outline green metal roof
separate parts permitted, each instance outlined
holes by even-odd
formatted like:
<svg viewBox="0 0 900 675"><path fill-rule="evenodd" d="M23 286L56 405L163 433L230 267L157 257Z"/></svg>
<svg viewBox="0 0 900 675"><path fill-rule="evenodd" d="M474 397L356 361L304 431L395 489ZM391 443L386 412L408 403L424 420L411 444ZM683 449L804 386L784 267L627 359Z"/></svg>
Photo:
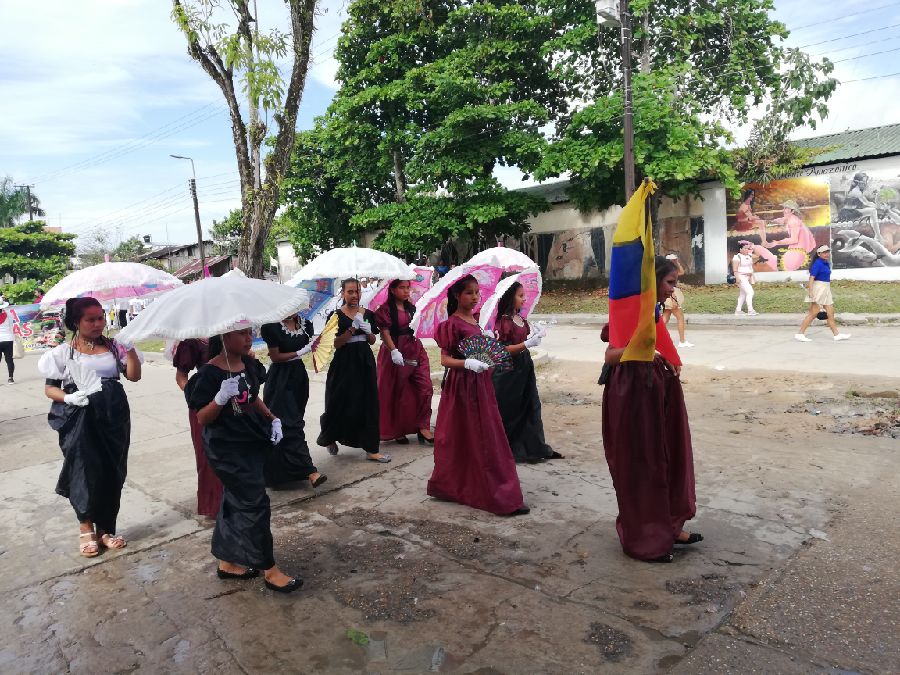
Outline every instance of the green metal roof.
<svg viewBox="0 0 900 675"><path fill-rule="evenodd" d="M810 165L818 165L894 155L900 155L900 123L884 126L855 130L792 141L794 145L807 148L830 148L821 154L816 156Z"/></svg>

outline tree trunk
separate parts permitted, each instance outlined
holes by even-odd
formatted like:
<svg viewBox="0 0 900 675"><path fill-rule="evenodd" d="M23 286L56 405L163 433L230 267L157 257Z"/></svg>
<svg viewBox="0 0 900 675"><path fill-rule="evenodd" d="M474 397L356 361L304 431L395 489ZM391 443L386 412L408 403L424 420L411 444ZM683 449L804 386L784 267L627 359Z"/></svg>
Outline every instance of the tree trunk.
<svg viewBox="0 0 900 675"><path fill-rule="evenodd" d="M395 149L392 154L393 158L393 166L395 189L395 194L397 203L406 203L406 194L407 184L403 164L403 160L399 150Z"/></svg>

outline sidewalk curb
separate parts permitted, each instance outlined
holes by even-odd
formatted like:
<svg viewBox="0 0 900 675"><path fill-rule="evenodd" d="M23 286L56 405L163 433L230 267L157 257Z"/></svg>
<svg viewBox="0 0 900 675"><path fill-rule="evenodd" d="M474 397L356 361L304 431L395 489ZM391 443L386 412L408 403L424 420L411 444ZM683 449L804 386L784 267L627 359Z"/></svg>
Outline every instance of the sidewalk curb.
<svg viewBox="0 0 900 675"><path fill-rule="evenodd" d="M697 326L798 326L806 314L761 314L754 316L726 314L688 314L684 316L687 324ZM551 321L561 325L602 326L608 323L608 314L533 314L528 318L533 321ZM837 323L847 326L872 325L870 326L900 325L900 314L864 314L840 313L835 315Z"/></svg>

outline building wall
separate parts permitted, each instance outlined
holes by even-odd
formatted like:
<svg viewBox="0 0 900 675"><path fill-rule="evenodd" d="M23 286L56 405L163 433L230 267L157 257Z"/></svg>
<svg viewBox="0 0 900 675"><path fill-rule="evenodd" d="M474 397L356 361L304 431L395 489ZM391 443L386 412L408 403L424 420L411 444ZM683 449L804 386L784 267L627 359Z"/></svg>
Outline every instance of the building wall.
<svg viewBox="0 0 900 675"><path fill-rule="evenodd" d="M886 158L849 162L805 168L783 179L764 185L745 185L740 197L734 198L719 185L710 184L704 211L707 245L707 283L720 283L724 281L731 258L739 247L739 241L748 240L754 247L756 277L761 281L804 281L816 247L827 244L832 248L833 279L900 280L900 155ZM753 191L749 212L742 206L744 197L749 195ZM792 202L786 212L784 204Z"/></svg>

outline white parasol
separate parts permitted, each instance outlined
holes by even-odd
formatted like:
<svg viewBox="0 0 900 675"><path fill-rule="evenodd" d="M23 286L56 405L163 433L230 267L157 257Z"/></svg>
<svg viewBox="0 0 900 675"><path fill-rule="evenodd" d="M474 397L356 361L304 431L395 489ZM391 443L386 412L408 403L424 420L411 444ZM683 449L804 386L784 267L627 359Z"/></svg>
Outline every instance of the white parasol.
<svg viewBox="0 0 900 675"><path fill-rule="evenodd" d="M82 269L68 275L50 289L41 300L41 306L46 307L64 304L69 298L84 297L92 297L107 304L117 301L156 295L184 286L182 281L167 272L135 262L106 262Z"/></svg>
<svg viewBox="0 0 900 675"><path fill-rule="evenodd" d="M519 271L536 266L536 263L526 255L514 249L503 247L493 247L476 254L464 264L468 266L476 267L482 265L487 265L501 268L506 272L512 272Z"/></svg>
<svg viewBox="0 0 900 675"><path fill-rule="evenodd" d="M306 308L309 303L309 294L305 291L269 281L234 276L229 278L213 277L203 279L166 294L150 305L116 336L120 342L133 343L152 337L158 337L179 340L191 338L209 337L245 327L277 322Z"/></svg>
<svg viewBox="0 0 900 675"><path fill-rule="evenodd" d="M304 281L325 278L357 278L362 277L382 279L413 279L416 275L405 262L395 256L370 248L350 247L332 249L318 256L297 272L287 285L295 286Z"/></svg>

